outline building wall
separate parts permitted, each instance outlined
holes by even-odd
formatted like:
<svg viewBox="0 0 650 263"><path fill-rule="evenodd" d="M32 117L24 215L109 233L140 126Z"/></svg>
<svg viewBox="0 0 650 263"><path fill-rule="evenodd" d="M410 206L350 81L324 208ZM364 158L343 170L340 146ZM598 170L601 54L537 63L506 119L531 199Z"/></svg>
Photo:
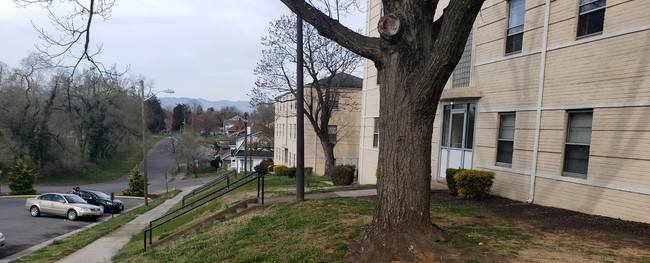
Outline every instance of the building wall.
<svg viewBox="0 0 650 263"><path fill-rule="evenodd" d="M481 95L478 99L474 149L473 168L496 171L496 177L492 193L523 202L529 199L531 174L535 174L533 203L595 214L650 223L650 172L650 124L646 120L650 112L650 6L641 1L627 0L607 0L603 33L584 37L576 37L577 31L579 1L551 1L545 72L542 84L542 103L536 168L533 172L538 94L540 85L545 4L544 0L527 0L524 27L522 52L505 55L508 2L501 0L486 1L474 25L470 87L479 91ZM580 178L563 175L568 110L593 109L592 129L587 177ZM360 182L364 184L374 184L378 148L372 148L372 118L378 117L379 92L376 83L376 72L371 62L366 62L366 88L363 95L360 157L361 161ZM496 166L499 113L516 112L514 148L512 167ZM432 139L432 177L436 179L441 118L439 113L436 117ZM379 19L380 1L370 0L368 18L370 35L378 36L373 28ZM443 104L460 100L448 99L437 106L440 113ZM445 91L452 90L450 81Z"/></svg>
<svg viewBox="0 0 650 263"><path fill-rule="evenodd" d="M359 143L358 137L359 131L360 105L361 89L354 89L344 88L340 90L339 108L333 111L333 115L330 121L330 125L337 125L337 143L334 149L334 155L337 164L346 163L356 163L358 159ZM276 105L276 114L275 155L274 164L284 164L291 167L296 165L296 150L297 130L295 113L296 109L294 105L293 95L288 94L280 98ZM304 130L305 134L304 155L305 167L312 167L315 174L320 175L324 175L325 159L322 146L309 120L305 116L305 121ZM305 97L310 97L310 89L305 88ZM288 155L286 161L284 158L284 149L287 149Z"/></svg>

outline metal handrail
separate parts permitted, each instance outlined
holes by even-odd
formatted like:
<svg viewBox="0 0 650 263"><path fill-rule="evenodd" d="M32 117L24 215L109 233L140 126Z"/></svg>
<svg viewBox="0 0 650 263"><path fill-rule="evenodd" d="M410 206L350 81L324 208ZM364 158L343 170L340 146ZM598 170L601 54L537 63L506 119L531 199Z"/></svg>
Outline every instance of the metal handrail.
<svg viewBox="0 0 650 263"><path fill-rule="evenodd" d="M191 206L196 203L209 197L222 191L222 190L226 190L230 188L231 182L230 184L230 180L227 180L227 184L224 186L202 197L187 204L182 204L182 206L172 211L168 212L164 214L158 218L153 220L152 223L162 219L166 217L176 213ZM253 172L239 179L231 184L235 184L248 177L255 174L255 172ZM193 210L194 208L190 209Z"/></svg>
<svg viewBox="0 0 650 263"><path fill-rule="evenodd" d="M182 203L183 207L185 205L185 201L186 199L195 195L212 186L222 182L225 178L229 185L230 177L231 176L236 175L236 171L231 171L233 172L223 175L219 176L213 180L200 186L195 189L192 190L192 191L182 198Z"/></svg>
<svg viewBox="0 0 650 263"><path fill-rule="evenodd" d="M200 207L220 197L252 182L257 179L257 194L258 200L261 196L261 204L264 205L264 174L258 174L253 172L224 187L221 188L187 205L177 209L149 222L149 228L145 229L143 233L144 235L144 251L146 251L147 245L147 232L149 232L149 244L152 244L153 229L163 225ZM155 225L153 223L175 213L212 195L217 193L217 195L191 208L161 222ZM248 179L247 181L237 185L236 184L244 180L244 179ZM222 189L228 189L224 192L218 194ZM236 186L231 188L234 185Z"/></svg>

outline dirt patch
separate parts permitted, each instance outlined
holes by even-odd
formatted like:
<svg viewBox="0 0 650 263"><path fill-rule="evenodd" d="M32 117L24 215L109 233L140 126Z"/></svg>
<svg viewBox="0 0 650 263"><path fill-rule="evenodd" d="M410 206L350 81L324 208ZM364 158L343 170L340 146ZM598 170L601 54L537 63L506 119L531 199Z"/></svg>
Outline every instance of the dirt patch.
<svg viewBox="0 0 650 263"><path fill-rule="evenodd" d="M490 258L502 262L635 262L650 263L650 224L646 224L599 216L585 214L573 211L524 203L494 196L482 201L472 201L462 200L450 195L445 191L436 191L431 193L432 210L431 215L432 221L445 229L454 233L459 241L469 247L459 248L461 250L469 249L483 255L491 254L495 257L480 258L475 262L490 262ZM375 197L365 197L361 199L375 200Z"/></svg>

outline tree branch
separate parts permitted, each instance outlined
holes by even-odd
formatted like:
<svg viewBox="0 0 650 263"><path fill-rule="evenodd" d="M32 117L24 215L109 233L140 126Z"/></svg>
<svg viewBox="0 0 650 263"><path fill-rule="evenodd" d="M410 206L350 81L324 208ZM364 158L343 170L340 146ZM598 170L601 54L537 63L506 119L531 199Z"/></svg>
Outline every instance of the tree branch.
<svg viewBox="0 0 650 263"><path fill-rule="evenodd" d="M361 56L369 59L379 65L381 64L381 60L380 39L371 37L364 36L346 27L336 20L331 18L313 6L305 2L305 0L281 0L291 11L302 16L302 18L313 26L318 30L319 34L334 41L353 52Z"/></svg>

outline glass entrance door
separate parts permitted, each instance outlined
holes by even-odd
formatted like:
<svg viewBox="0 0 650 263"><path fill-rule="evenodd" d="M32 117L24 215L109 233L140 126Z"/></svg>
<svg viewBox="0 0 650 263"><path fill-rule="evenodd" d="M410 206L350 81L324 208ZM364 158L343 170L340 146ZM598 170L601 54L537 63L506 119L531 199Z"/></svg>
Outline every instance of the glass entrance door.
<svg viewBox="0 0 650 263"><path fill-rule="evenodd" d="M475 127L476 103L465 103L445 105L443 107L440 144L438 178L445 178L445 170L448 168L459 168L470 169L472 164L474 132Z"/></svg>

